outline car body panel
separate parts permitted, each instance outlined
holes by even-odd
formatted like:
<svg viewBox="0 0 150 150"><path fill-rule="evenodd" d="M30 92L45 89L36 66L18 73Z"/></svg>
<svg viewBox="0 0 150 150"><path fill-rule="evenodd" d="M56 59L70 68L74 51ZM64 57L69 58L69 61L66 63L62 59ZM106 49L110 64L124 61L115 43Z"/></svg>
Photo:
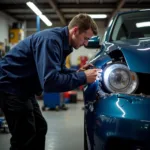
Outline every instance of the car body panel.
<svg viewBox="0 0 150 150"><path fill-rule="evenodd" d="M112 96L108 96L107 99L105 99L101 98L97 104L96 111L96 117L97 117L101 114L106 113L103 115L110 116L114 116L120 118L125 118L137 120L150 120L149 110L150 104L150 97L146 97L138 95L138 96L131 95L125 94L113 94ZM103 107L106 105L108 107ZM111 109L112 108L114 109Z"/></svg>
<svg viewBox="0 0 150 150"><path fill-rule="evenodd" d="M127 63L128 66L130 70L137 72L149 73L150 71L150 66L149 68L150 61L149 57L150 55L150 39L146 38L147 39L136 39L121 41L119 41L111 43L107 43L106 45L108 48L106 50L107 54L108 53L114 50L120 50L123 54ZM138 61L141 60L143 61Z"/></svg>
<svg viewBox="0 0 150 150"><path fill-rule="evenodd" d="M102 97L97 99L96 95L99 88L100 81L96 80L93 84L87 84L84 88L83 92L85 105L85 125L87 133L87 136L89 140L89 150L105 150L107 144L110 138L114 138L132 141L136 141L135 143L131 141L131 146L133 143L133 149L138 149L141 142L147 143L150 139L150 95L136 94L110 93L106 97ZM91 63L97 68L101 68L102 70L111 62L113 62L113 59L110 54L116 51L120 51L122 54L129 69L134 72L145 74L150 74L150 66L149 68L150 60L149 58L150 54L150 38L142 38L130 39L114 41L110 41L110 37L114 27L117 19L120 15L127 14L135 12L141 12L139 11L133 11L131 12L119 13L111 20L109 25L105 33L100 50L95 56L89 63ZM123 146L119 149L123 150ZM103 71L101 74L103 75Z"/></svg>

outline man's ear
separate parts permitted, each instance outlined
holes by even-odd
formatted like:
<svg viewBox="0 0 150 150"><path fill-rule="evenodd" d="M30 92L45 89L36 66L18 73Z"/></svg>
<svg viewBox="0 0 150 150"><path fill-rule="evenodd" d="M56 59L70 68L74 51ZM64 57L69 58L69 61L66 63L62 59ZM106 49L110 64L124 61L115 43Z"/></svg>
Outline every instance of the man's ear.
<svg viewBox="0 0 150 150"><path fill-rule="evenodd" d="M74 26L76 27L73 27L73 33L76 34L80 31L79 30L78 26Z"/></svg>

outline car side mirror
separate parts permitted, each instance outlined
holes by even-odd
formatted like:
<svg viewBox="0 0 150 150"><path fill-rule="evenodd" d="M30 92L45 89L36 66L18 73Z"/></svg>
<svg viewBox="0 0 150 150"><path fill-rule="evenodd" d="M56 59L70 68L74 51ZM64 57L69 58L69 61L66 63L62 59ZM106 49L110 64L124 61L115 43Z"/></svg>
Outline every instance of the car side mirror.
<svg viewBox="0 0 150 150"><path fill-rule="evenodd" d="M100 37L98 36L95 36L91 37L88 41L88 45L84 47L87 48L92 48L92 49L96 48L100 48L101 47L100 44Z"/></svg>

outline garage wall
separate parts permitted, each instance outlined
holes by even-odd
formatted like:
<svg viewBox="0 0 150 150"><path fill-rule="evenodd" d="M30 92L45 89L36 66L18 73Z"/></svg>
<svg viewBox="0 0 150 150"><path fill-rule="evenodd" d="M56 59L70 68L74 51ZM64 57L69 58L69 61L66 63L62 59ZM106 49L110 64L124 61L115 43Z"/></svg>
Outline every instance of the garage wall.
<svg viewBox="0 0 150 150"><path fill-rule="evenodd" d="M0 42L4 42L6 38L7 39L8 39L9 31L9 26L11 26L14 21L15 23L15 19L12 18L2 12L0 12Z"/></svg>

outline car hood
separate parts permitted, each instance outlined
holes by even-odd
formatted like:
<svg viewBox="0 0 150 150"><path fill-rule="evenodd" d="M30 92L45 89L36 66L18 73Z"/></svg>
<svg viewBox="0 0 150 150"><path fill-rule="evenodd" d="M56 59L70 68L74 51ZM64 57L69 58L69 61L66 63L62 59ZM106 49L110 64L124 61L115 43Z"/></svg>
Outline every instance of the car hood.
<svg viewBox="0 0 150 150"><path fill-rule="evenodd" d="M124 56L128 66L130 70L135 71L133 72L150 73L150 65L149 67L150 61L150 38L148 39L136 39L120 41L117 41L109 43L107 42L105 46L106 47L108 48L106 50L108 53L118 49L122 52Z"/></svg>

